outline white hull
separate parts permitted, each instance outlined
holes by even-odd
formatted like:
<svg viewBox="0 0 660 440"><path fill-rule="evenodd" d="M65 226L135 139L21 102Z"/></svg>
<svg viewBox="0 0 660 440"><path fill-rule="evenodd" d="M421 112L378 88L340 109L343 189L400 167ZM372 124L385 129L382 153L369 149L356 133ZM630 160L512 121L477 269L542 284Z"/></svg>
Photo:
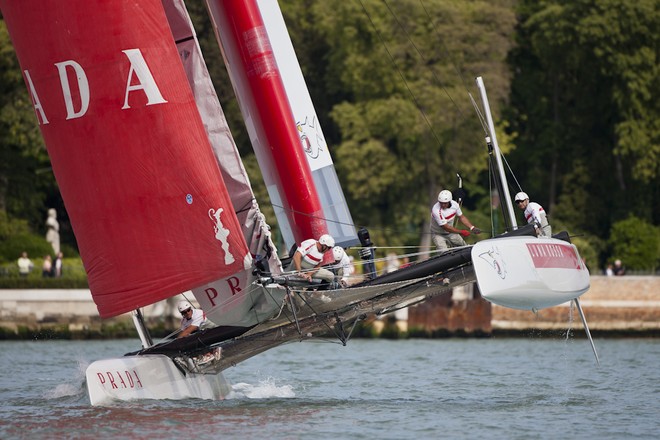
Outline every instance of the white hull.
<svg viewBox="0 0 660 440"><path fill-rule="evenodd" d="M472 258L481 296L495 304L510 308L526 310L537 310L558 305L576 298L586 292L590 285L589 273L575 246L564 241L551 238L512 237L500 239L485 240L473 245Z"/></svg>
<svg viewBox="0 0 660 440"><path fill-rule="evenodd" d="M170 399L175 400L192 398L214 400L220 400L225 398L231 390L231 386L221 373L204 374L185 372L177 367L169 357L162 355L142 355L95 361L86 369L86 380L90 401L93 406L110 404L114 401L127 401L141 399Z"/></svg>

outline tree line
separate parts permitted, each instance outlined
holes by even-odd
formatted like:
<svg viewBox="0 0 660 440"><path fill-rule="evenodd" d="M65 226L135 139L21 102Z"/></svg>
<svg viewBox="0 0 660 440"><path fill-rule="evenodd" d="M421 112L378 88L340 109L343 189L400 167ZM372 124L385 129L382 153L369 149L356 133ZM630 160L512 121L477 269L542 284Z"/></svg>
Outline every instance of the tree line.
<svg viewBox="0 0 660 440"><path fill-rule="evenodd" d="M488 166L485 133L472 101L480 102L473 78L483 76L496 123L498 142L514 175L508 179L511 194L521 189L546 208L554 230L568 229L593 270L618 257L630 268L656 269L660 253L659 206L660 176L660 80L658 61L660 13L654 0L519 0L476 1L448 0L280 0L280 4L356 225L369 226L373 241L383 246L428 246L430 209L441 189L456 190L458 173L468 194L464 206L472 221L486 231L502 232L501 216L493 207L492 173ZM3 20L0 26L0 219L25 221L41 234L47 208L57 208L64 241L75 243L13 49ZM261 205L272 225L276 222L268 207L268 198L203 2L187 2L213 81Z"/></svg>

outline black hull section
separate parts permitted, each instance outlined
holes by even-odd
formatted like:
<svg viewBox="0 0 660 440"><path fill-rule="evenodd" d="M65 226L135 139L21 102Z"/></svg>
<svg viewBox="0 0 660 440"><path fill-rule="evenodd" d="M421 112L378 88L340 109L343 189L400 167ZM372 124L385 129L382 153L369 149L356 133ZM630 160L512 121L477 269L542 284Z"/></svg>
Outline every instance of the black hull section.
<svg viewBox="0 0 660 440"><path fill-rule="evenodd" d="M279 322L265 323L251 327L240 327L222 326L195 333L187 337L165 342L128 355L162 354L170 357L199 355L215 347L222 347L223 355L220 365L225 368L273 347L295 340L305 340L308 334L339 325L347 326L371 314L382 314L423 301L434 296L449 293L453 287L475 281L471 257L472 246L453 249L424 261L414 263L398 270L342 289L317 291L330 296L337 295L338 300L329 303L321 309L305 305L297 313ZM301 296L301 292L313 293L316 286L304 283L310 290L301 289L302 284L285 279L281 286ZM494 238L503 238L515 236L535 235L534 225L527 225L511 232ZM353 294L356 301L342 302L341 298L352 297Z"/></svg>
<svg viewBox="0 0 660 440"><path fill-rule="evenodd" d="M235 338L249 331L252 327L219 326L217 327L197 332L185 337L164 342L134 353L128 353L128 355L162 354L171 357L183 354L190 355L206 351L213 345L219 342Z"/></svg>
<svg viewBox="0 0 660 440"><path fill-rule="evenodd" d="M427 260L413 264L390 273L388 273L352 286L349 288L379 285L427 277L466 265L471 263L471 252L472 246L452 249L444 253L433 257ZM494 237L495 238L505 238L515 236L535 236L535 230L533 225L529 224L519 228L511 232Z"/></svg>
<svg viewBox="0 0 660 440"><path fill-rule="evenodd" d="M353 288L386 284L414 279L423 278L452 269L471 263L471 247L467 247L452 251L442 254L421 262L415 263L390 273L379 276L373 279L364 281L349 288Z"/></svg>

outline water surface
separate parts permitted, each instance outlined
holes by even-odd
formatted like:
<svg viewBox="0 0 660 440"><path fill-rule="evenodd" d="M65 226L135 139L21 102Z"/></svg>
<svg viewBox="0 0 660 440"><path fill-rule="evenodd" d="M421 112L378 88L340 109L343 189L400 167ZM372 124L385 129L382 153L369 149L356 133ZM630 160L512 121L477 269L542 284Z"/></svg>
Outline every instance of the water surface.
<svg viewBox="0 0 660 440"><path fill-rule="evenodd" d="M308 438L395 439L484 438L520 439L549 438L591 439L658 438L660 430L660 341L651 339L595 340L602 363L597 367L586 339L495 338L391 341L385 340L354 340L345 347L329 342L293 343L259 355L225 372L234 389L225 401L154 401L122 402L110 407L91 407L84 384L84 370L91 361L123 354L140 347L138 340L82 341L0 341L0 398L0 438L105 438L164 439L174 438L299 439Z"/></svg>

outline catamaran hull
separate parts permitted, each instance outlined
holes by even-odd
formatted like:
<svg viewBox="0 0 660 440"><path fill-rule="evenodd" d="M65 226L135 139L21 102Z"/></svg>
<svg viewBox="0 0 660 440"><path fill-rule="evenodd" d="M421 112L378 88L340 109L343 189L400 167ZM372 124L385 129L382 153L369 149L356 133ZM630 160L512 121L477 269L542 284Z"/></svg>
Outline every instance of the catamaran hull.
<svg viewBox="0 0 660 440"><path fill-rule="evenodd" d="M537 310L558 305L576 298L586 292L590 286L589 273L575 246L564 241L552 238L511 237L502 239L484 240L474 245L471 252L473 264L480 292L483 298L495 304L510 308L526 310Z"/></svg>
<svg viewBox="0 0 660 440"><path fill-rule="evenodd" d="M175 400L195 398L199 399L216 400L224 399L231 390L230 384L221 373L215 374L199 374L184 372L176 366L169 357L162 355L141 355L95 361L86 369L86 381L90 399L90 403L94 406L108 405L116 401L128 401L140 399L170 399Z"/></svg>

